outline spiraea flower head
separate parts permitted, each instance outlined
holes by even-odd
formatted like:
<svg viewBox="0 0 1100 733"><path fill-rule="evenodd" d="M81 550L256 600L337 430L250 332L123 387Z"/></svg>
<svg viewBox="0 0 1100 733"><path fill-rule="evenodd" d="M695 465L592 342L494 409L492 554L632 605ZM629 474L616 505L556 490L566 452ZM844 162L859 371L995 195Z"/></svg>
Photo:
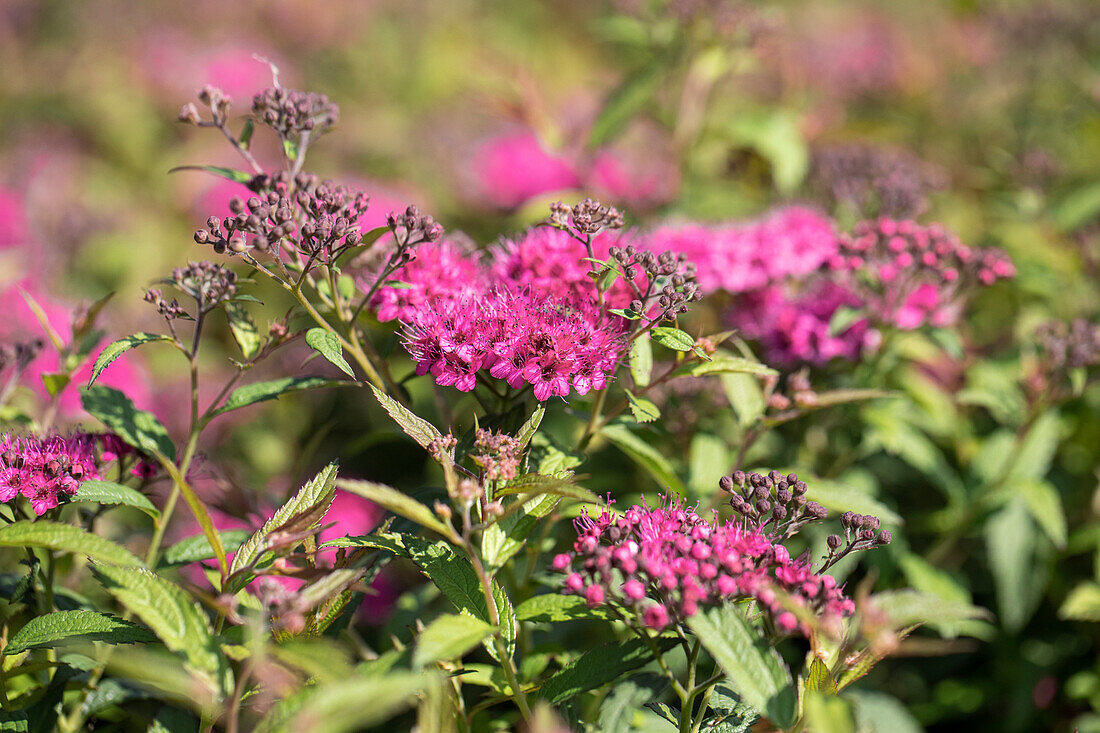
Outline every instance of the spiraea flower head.
<svg viewBox="0 0 1100 733"><path fill-rule="evenodd" d="M252 101L251 111L255 118L272 128L283 140L297 140L305 133L309 133L316 138L336 123L339 117L339 109L326 95L289 89L279 86L273 86L255 95Z"/></svg>
<svg viewBox="0 0 1100 733"><path fill-rule="evenodd" d="M571 552L555 556L553 568L564 575L563 592L583 596L591 607L612 604L634 614L647 626L659 630L697 614L702 607L748 598L757 600L780 632L810 634L810 626L791 610L812 614L827 621L852 614L855 606L832 577L813 570L806 558L793 559L781 542L793 527L824 517L824 509L804 499L804 484L801 505L794 511L794 489L786 486L781 490L793 495L785 505L773 496L777 506L789 511L771 528L772 505L755 507L754 514L722 522L702 517L694 508L665 497L652 509L643 502L616 516L608 506L597 516L583 515L574 522L578 533Z"/></svg>
<svg viewBox="0 0 1100 733"><path fill-rule="evenodd" d="M416 248L414 256L400 262L392 273L393 282L377 287L368 304L380 322L398 320L409 322L431 298L447 297L466 288L485 282L485 272L474 254L457 241L442 240L423 244ZM376 270L356 281L358 286L365 291L372 287L380 275Z"/></svg>
<svg viewBox="0 0 1100 733"><path fill-rule="evenodd" d="M475 453L471 456L474 461L483 471L485 480L490 481L512 480L518 475L522 450L518 439L509 435L478 428L475 440Z"/></svg>
<svg viewBox="0 0 1100 733"><path fill-rule="evenodd" d="M100 478L102 465L126 455L134 455L137 451L116 436L77 433L69 436L53 435L47 437L6 435L0 438L0 502L9 503L21 496L28 501L36 515L41 515L63 502L76 493L80 484L87 480Z"/></svg>
<svg viewBox="0 0 1100 733"><path fill-rule="evenodd" d="M603 204L589 197L571 207L559 201L551 206L551 212L547 222L553 227L573 232L581 237L594 235L604 230L622 228L624 224L623 214L613 206Z"/></svg>
<svg viewBox="0 0 1100 733"><path fill-rule="evenodd" d="M1005 253L993 248L973 248L965 245L954 235L938 224L923 226L911 221L883 218L857 224L850 235L840 238L838 252L829 259L829 266L844 284L864 300L868 314L874 320L905 329L916 328L928 322L939 327L955 321L962 302L971 290L1015 275L1015 267Z"/></svg>
<svg viewBox="0 0 1100 733"><path fill-rule="evenodd" d="M614 328L601 327L593 307L580 308L570 303L534 294L530 290L495 287L487 291L470 289L449 297L431 298L405 325L405 346L417 364L417 374L432 374L438 384L470 392L480 374L506 380L515 389L530 383L537 399L545 400L555 395L565 397L573 390L582 395L593 389L602 389L610 378L626 345Z"/></svg>

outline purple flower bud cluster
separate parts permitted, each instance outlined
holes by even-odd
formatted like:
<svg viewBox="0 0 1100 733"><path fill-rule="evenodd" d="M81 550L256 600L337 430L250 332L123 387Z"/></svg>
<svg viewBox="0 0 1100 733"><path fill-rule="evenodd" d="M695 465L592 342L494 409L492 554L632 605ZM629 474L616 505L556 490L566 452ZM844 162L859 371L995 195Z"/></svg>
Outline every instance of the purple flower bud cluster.
<svg viewBox="0 0 1100 733"><path fill-rule="evenodd" d="M289 89L277 85L255 95L252 102L251 112L257 119L273 129L284 140L296 140L306 133L311 133L313 137L318 137L337 122L340 113L337 105L331 102L326 95Z"/></svg>
<svg viewBox="0 0 1100 733"><path fill-rule="evenodd" d="M475 444L475 452L470 457L482 469L484 481L507 481L518 477L522 452L519 440L511 435L478 428L476 433Z"/></svg>
<svg viewBox="0 0 1100 733"><path fill-rule="evenodd" d="M695 282L696 274L695 264L687 261L686 255L667 250L657 254L651 251L639 251L635 245L629 244L624 247L612 247L609 253L633 291L630 310L656 320L672 320L688 311L691 303L701 300L704 295Z"/></svg>
<svg viewBox="0 0 1100 733"><path fill-rule="evenodd" d="M829 266L865 303L869 314L882 321L903 328L914 328L927 321L942 327L954 320L960 299L971 288L1014 276L1015 268L1008 256L994 248L970 248L940 225L922 226L910 220L897 221L887 218L858 223L850 236L841 237L837 253L829 259Z"/></svg>
<svg viewBox="0 0 1100 733"><path fill-rule="evenodd" d="M720 488L731 495L730 503L735 513L742 518L742 526L758 532L776 541L781 541L794 535L808 523L824 519L828 511L820 504L806 499L807 485L793 473L785 476L774 470L767 475L739 470L730 476L723 477L719 483Z"/></svg>
<svg viewBox="0 0 1100 733"><path fill-rule="evenodd" d="M6 435L0 438L0 502L9 503L21 496L28 500L36 515L41 515L74 495L82 481L101 478L101 464L138 453L135 449L121 440L118 436L77 433L70 436L54 435L43 438L32 436L21 437ZM140 460L132 470L139 475L148 475L148 466Z"/></svg>
<svg viewBox="0 0 1100 733"><path fill-rule="evenodd" d="M174 269L171 276L161 281L164 284L171 285L194 300L200 313L205 313L220 305L233 299L237 294L237 275L231 269L209 261L193 262L184 267ZM170 320L189 316L176 300L167 301L159 289L148 289L144 297L145 301L154 304L160 314Z"/></svg>
<svg viewBox="0 0 1100 733"><path fill-rule="evenodd" d="M684 504L663 498L656 508L636 504L618 517L607 508L595 519L586 514L574 521L578 534L571 553L562 553L553 559L553 568L564 575L563 593L583 596L592 608L610 604L637 616L648 627L657 631L695 615L701 607L746 599L756 599L781 633L813 633L804 616L811 613L827 624L854 612L854 604L832 577L813 571L805 558L792 559L787 549L744 521L707 521Z"/></svg>
<svg viewBox="0 0 1100 733"><path fill-rule="evenodd" d="M552 226L559 229L570 231L583 238L607 229L618 229L624 226L623 214L617 209L590 198L587 198L571 207L559 201L551 205L551 212L547 222Z"/></svg>
<svg viewBox="0 0 1100 733"><path fill-rule="evenodd" d="M831 567L852 552L871 549L889 544L892 540L892 535L888 530L880 529L880 521L878 517L848 511L841 515L841 522L844 532L843 536L835 534L829 535L826 541L829 552L825 560L824 569Z"/></svg>
<svg viewBox="0 0 1100 733"><path fill-rule="evenodd" d="M578 305L523 289L495 287L488 290L468 289L447 297L432 298L408 320L404 332L406 348L417 364L417 374L432 374L437 384L471 392L479 376L503 379L514 389L530 383L538 401L556 395L566 398L571 389L582 395L605 387L625 347L618 331L601 326L593 304Z"/></svg>
<svg viewBox="0 0 1100 733"><path fill-rule="evenodd" d="M928 205L928 195L942 185L942 176L911 154L903 150L876 147L864 144L841 144L822 148L814 152L810 175L811 184L826 198L835 203L849 206L861 215L888 216L894 218L910 218L922 214Z"/></svg>
<svg viewBox="0 0 1100 733"><path fill-rule="evenodd" d="M199 101L210 110L212 119L211 123L204 123L196 106L192 103L186 103L181 109L178 116L179 121L189 124L204 126L223 126L228 118L228 112L231 106L231 98L225 94L219 89L210 85L205 85L199 92L197 96Z"/></svg>

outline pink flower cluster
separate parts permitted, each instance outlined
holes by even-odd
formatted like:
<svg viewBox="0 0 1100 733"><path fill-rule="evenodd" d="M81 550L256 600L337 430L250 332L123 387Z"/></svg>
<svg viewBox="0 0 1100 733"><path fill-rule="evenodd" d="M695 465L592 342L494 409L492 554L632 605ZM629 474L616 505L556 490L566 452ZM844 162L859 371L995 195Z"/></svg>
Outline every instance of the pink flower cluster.
<svg viewBox="0 0 1100 733"><path fill-rule="evenodd" d="M851 235L840 238L838 251L829 260L829 267L863 300L869 313L884 322L906 330L926 324L946 326L955 320L961 295L973 287L991 285L998 280L1015 276L1015 266L1003 252L994 248L971 248L961 243L957 237L938 224L923 226L911 221L882 218L857 224Z"/></svg>
<svg viewBox="0 0 1100 733"><path fill-rule="evenodd" d="M582 395L593 389L603 389L613 372L623 349L616 330L603 327L593 304L582 305L540 294L530 289L502 286L481 290L469 289L447 297L434 297L414 313L405 328L406 348L417 363L417 374L433 374L438 385L452 385L463 392L473 390L479 373L505 380L514 389L530 383L538 400L568 395L571 389Z"/></svg>
<svg viewBox="0 0 1100 733"><path fill-rule="evenodd" d="M728 322L747 336L760 342L769 363L785 365L807 363L822 365L835 358L856 360L864 349L872 347L877 340L866 319L860 319L839 333L830 333L830 321L839 307L859 307L862 301L850 291L826 279L810 284L800 293L791 296L786 288L774 286L743 294L729 313Z"/></svg>
<svg viewBox="0 0 1100 733"><path fill-rule="evenodd" d="M515 238L505 240L485 257L447 241L418 245L414 258L395 272L399 287L381 286L369 302L381 321L400 319L405 325L405 346L417 364L417 374L431 374L438 384L468 391L474 388L478 374L504 380L514 389L530 383L538 400L604 388L625 348L621 338L625 325L621 319L599 312L585 246L561 230L538 226ZM607 307L625 307L631 299L627 284L620 284L608 293ZM594 252L605 257L614 239L607 234L595 236Z"/></svg>
<svg viewBox="0 0 1100 733"><path fill-rule="evenodd" d="M837 235L830 219L808 208L794 206L778 210L754 222L711 226L697 224L671 225L658 228L642 238L640 244L651 251L671 250L683 253L697 267L697 281L705 292L720 291L739 293L754 290L794 277L801 277L814 272L833 257L837 250Z"/></svg>
<svg viewBox="0 0 1100 733"><path fill-rule="evenodd" d="M582 595L591 607L611 604L638 612L646 626L658 630L696 614L701 606L752 598L768 611L777 629L785 634L796 631L808 636L811 629L788 608L793 604L828 620L850 615L855 607L831 576L815 573L805 559L792 559L786 547L770 539L760 528L751 528L737 521L708 521L681 503L663 498L657 508L635 505L618 517L607 508L596 518L585 515L575 520L578 536L571 553L559 554L553 561L554 569L565 574L563 593Z"/></svg>
<svg viewBox="0 0 1100 733"><path fill-rule="evenodd" d="M54 435L46 438L5 436L0 443L0 502L9 503L21 495L29 501L36 515L41 515L75 493L82 481L100 478L96 444L103 443L104 451L98 458L104 461L114 460L125 453L134 453L133 449L116 436L78 433L71 436Z"/></svg>

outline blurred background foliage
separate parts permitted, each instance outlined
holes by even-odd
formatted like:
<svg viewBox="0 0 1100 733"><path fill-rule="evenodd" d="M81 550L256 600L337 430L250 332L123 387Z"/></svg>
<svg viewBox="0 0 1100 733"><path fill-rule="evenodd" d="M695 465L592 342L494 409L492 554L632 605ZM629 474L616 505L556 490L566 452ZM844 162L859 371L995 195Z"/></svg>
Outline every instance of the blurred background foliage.
<svg viewBox="0 0 1100 733"><path fill-rule="evenodd" d="M951 630L880 666L862 688L895 695L928 730L1100 730L1100 493L1100 390L1089 387L1057 411L1031 414L1021 384L1036 325L1047 318L1096 317L1100 293L1100 4L1093 2L731 2L723 0L400 2L365 0L218 2L3 0L0 8L0 270L6 286L29 277L40 294L68 307L118 291L106 317L113 336L156 328L155 315L139 300L143 288L199 252L191 232L233 194L231 183L171 168L192 163L235 164L223 141L175 122L177 110L207 81L219 85L244 109L271 74L252 54L272 60L287 85L326 93L341 106L339 133L313 146L309 169L372 191L376 221L411 202L482 245L543 218L547 202L593 192L626 210L631 225L692 218L720 222L753 217L787 201L816 204L845 227L883 207L839 198L828 152L844 145L888 152L922 222L942 221L970 244L1002 247L1017 263L1018 277L983 293L961 324L962 343L946 349L923 335L907 335L875 379L904 396L803 417L753 446L749 465L803 465L873 495L905 520L892 546L868 559L880 587L907 584L995 609L996 622ZM394 435L366 393L358 391L285 398L224 429L203 448L215 472L208 488L218 509L238 517L276 504L283 493L332 456L341 456L345 471L411 489L432 478L422 453ZM492 140L534 134L542 153L572 161L567 184L492 191L479 173ZM691 490L701 492L726 470L724 446L698 445L666 419L659 438ZM588 488L625 502L660 487L610 446L582 467ZM146 402L170 427L182 387L170 355L150 348L137 357ZM431 597L430 587L413 588L367 635L398 635ZM740 430L723 406L712 415L691 415L716 436ZM850 364L814 371L814 386L845 385ZM225 328L222 353L208 352L210 370L227 370L233 341ZM412 382L414 402L431 413L431 386ZM571 429L560 407L547 416L550 433ZM512 151L503 165L522 170L526 159ZM409 365L400 349L392 356L403 374ZM1004 464L1015 480L994 476Z"/></svg>

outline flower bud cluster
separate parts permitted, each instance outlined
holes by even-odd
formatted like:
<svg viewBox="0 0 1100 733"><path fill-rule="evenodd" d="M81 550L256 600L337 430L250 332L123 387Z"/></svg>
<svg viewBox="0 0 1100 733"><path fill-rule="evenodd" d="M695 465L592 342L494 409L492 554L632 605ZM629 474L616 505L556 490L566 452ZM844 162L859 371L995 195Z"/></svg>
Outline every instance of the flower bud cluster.
<svg viewBox="0 0 1100 733"><path fill-rule="evenodd" d="M548 221L551 226L569 231L582 238L588 237L606 229L621 229L624 225L624 215L617 209L590 198L587 198L571 207L559 201L551 205Z"/></svg>
<svg viewBox="0 0 1100 733"><path fill-rule="evenodd" d="M809 625L790 609L803 610L829 623L851 614L855 608L833 577L814 572L804 558L792 559L787 549L758 529L736 520L709 522L685 505L663 498L657 507L634 506L618 517L607 508L597 517L583 516L574 521L578 535L571 552L554 557L553 568L564 575L563 593L583 596L591 608L611 604L636 615L647 626L657 631L694 615L704 606L755 598L780 632L811 634Z"/></svg>
<svg viewBox="0 0 1100 733"><path fill-rule="evenodd" d="M230 200L229 207L232 215L223 219L216 216L209 217L206 222L206 228L197 230L194 237L197 244L210 244L216 253L240 254L253 249L263 251L274 250L274 246L283 239L290 236L296 229L295 213L290 200L274 190L259 196L252 196L245 201L236 197Z"/></svg>
<svg viewBox="0 0 1100 733"><path fill-rule="evenodd" d="M1035 333L1035 341L1038 348L1038 362L1026 381L1031 393L1038 395L1048 391L1056 398L1068 396L1071 387L1079 388L1088 381L1088 370L1100 364L1100 326L1082 317L1069 322L1054 320L1041 324Z"/></svg>
<svg viewBox="0 0 1100 733"><path fill-rule="evenodd" d="M870 315L901 328L913 328L927 321L940 327L953 320L958 302L972 287L992 285L996 280L1013 277L1016 269L1006 254L994 248L970 248L940 225L922 226L910 220L880 219L858 223L850 236L840 237L837 253L830 258L829 265L834 272L846 275L852 290L865 301Z"/></svg>
<svg viewBox="0 0 1100 733"><path fill-rule="evenodd" d="M70 436L52 435L47 437L6 435L0 438L0 502L9 503L21 496L27 499L36 515L41 515L74 495L82 481L101 478L100 468L105 463L137 452L115 435L77 433ZM146 468L139 463L133 470L140 475L148 475Z"/></svg>
<svg viewBox="0 0 1100 733"><path fill-rule="evenodd" d="M723 477L719 483L720 488L731 495L730 503L735 513L741 517L743 526L780 541L792 536L808 523L826 518L827 510L821 505L806 498L807 485L793 473L785 476L774 470L767 475L739 470L730 476Z"/></svg>
<svg viewBox="0 0 1100 733"><path fill-rule="evenodd" d="M475 444L475 452L471 456L474 462L482 468L484 481L505 481L514 479L519 474L520 460L522 452L519 440L512 436L479 428L476 433Z"/></svg>
<svg viewBox="0 0 1100 733"><path fill-rule="evenodd" d="M833 202L849 206L860 214L901 218L910 218L922 214L928 206L928 195L941 186L942 177L916 157L906 151L872 146L858 143L829 146L814 152L810 176L812 185Z"/></svg>
<svg viewBox="0 0 1100 733"><path fill-rule="evenodd" d="M170 300L165 299L161 290L156 288L150 288L145 291L143 298L145 302L152 304L160 315L169 321L181 318L187 318L189 317L186 311L175 298Z"/></svg>
<svg viewBox="0 0 1100 733"><path fill-rule="evenodd" d="M170 277L162 281L173 286L183 293L194 299L201 314L237 297L237 275L233 270L216 263L204 261L190 263L185 267L175 268ZM159 311L163 313L165 308L172 313L178 313L175 301L165 307L159 291L149 290L146 295L146 301L155 303Z"/></svg>
<svg viewBox="0 0 1100 733"><path fill-rule="evenodd" d="M657 254L647 250L639 251L635 245L629 244L623 247L611 247L609 252L637 296L630 301L630 310L658 320L673 320L679 315L687 312L691 303L701 300L703 295L696 282L696 268L684 254L667 250Z"/></svg>
<svg viewBox="0 0 1100 733"><path fill-rule="evenodd" d="M387 224L393 233L399 247L407 249L424 242L436 242L441 238L445 229L429 215L421 213L415 205L409 205L403 214L391 211L387 216Z"/></svg>
<svg viewBox="0 0 1100 733"><path fill-rule="evenodd" d="M828 536L826 542L829 552L825 559L825 569L834 565L842 559L853 552L870 549L889 544L893 536L888 530L880 529L880 518L870 515L863 515L849 511L841 515L843 535L833 534Z"/></svg>
<svg viewBox="0 0 1100 733"><path fill-rule="evenodd" d="M181 109L178 116L179 121L193 125L218 126L224 125L228 117L228 112L231 106L231 98L226 95L219 89L210 85L206 85L199 92L197 96L199 101L211 111L212 123L203 123L198 109L194 103L187 103Z"/></svg>
<svg viewBox="0 0 1100 733"><path fill-rule="evenodd" d="M337 105L331 102L326 95L289 89L278 86L273 86L255 95L252 102L251 111L257 119L273 129L284 140L292 140L300 138L304 133L310 133L316 138L337 122L340 113Z"/></svg>
<svg viewBox="0 0 1100 733"><path fill-rule="evenodd" d="M445 435L440 435L432 439L427 446L428 453L438 462L451 462L458 441L450 432Z"/></svg>

